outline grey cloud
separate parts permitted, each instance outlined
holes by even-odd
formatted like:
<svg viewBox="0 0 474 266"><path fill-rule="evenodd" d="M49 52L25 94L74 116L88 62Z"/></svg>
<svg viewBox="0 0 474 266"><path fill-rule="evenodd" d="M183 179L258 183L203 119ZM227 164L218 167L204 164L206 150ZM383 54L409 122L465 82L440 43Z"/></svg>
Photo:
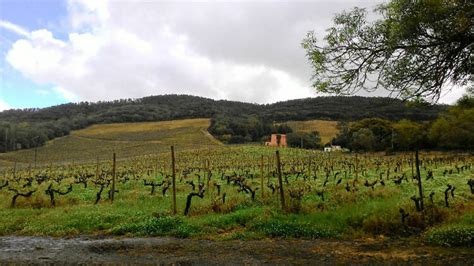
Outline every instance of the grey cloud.
<svg viewBox="0 0 474 266"><path fill-rule="evenodd" d="M139 32L146 36L152 34L161 26L167 26L171 31L188 37L189 44L196 52L215 60L224 60L230 62L271 66L288 72L304 81L308 80L310 76L310 68L306 60L304 51L300 46L301 41L308 31L313 30L323 34L325 29L331 25L333 16L345 9L350 9L355 6L373 8L375 1L294 1L292 2L230 2L208 3L159 3L151 2L142 3L118 2L111 6L111 14L117 13L118 20L114 22L121 27L133 27L134 32ZM145 28L139 27L141 21L151 26ZM137 14L130 16L130 12Z"/></svg>
<svg viewBox="0 0 474 266"><path fill-rule="evenodd" d="M373 7L374 1L353 1L265 2L215 2L211 3L191 2L133 1L110 1L106 6L100 2L99 9L90 8L83 0L71 0L73 6L70 10L71 25L79 25L79 28L71 27L70 32L88 32L88 36L77 35L82 42L66 41L64 46L41 45L30 39L31 48L19 46L9 51L11 64L35 80L54 84L75 95L81 100L104 100L140 97L152 94L175 93L191 94L219 99L237 100L264 103L311 96L315 95L310 86L311 69L299 44L308 30L314 30L322 34L325 28L331 25L334 14L356 6ZM62 59L54 64L48 62L32 62L30 58L46 58L42 55L52 52ZM40 68L33 71L28 66L34 63L39 63ZM42 69L42 65L49 66Z"/></svg>

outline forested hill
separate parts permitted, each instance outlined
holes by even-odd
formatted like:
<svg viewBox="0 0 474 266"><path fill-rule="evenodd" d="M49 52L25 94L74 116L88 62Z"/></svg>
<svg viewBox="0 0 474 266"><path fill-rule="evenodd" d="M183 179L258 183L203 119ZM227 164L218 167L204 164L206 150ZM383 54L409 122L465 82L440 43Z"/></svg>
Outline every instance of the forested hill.
<svg viewBox="0 0 474 266"><path fill-rule="evenodd" d="M192 118L242 117L249 115L256 115L264 121L277 121L320 119L353 121L364 118L375 117L397 120L405 118L417 121L434 120L439 112L445 110L447 106L424 106L408 107L403 101L387 98L372 98L355 96L351 97L321 97L293 100L264 105L222 100L214 100L201 97L182 95L165 95L132 99L93 103L87 102L65 104L41 109L31 109L11 110L0 112L0 151L15 149L19 146L26 148L42 144L47 140L68 134L70 130L80 129L92 124L109 123L173 120L177 119Z"/></svg>
<svg viewBox="0 0 474 266"><path fill-rule="evenodd" d="M409 107L403 102L396 99L377 97L363 97L357 96L347 97L341 96L309 98L286 101L263 105L223 100L214 100L202 97L183 95L163 95L146 97L138 99L131 99L91 103L92 102L71 103L45 108L17 109L0 112L0 121L21 122L43 122L60 120L64 119L77 121L86 120L90 124L119 122L152 121L202 117L209 118L216 114L242 115L257 114L265 118L275 121L321 119L353 121L365 118L371 118L375 117L393 120L399 120L404 118L416 121L432 120L436 118L439 112L445 110L446 106L439 105L431 106L419 106Z"/></svg>
<svg viewBox="0 0 474 266"><path fill-rule="evenodd" d="M383 118L391 120L409 119L415 121L421 121L434 120L440 112L446 110L447 106L441 105L429 105L409 107L406 102L397 99L377 97L365 97L355 96L349 97L336 96L332 97L321 97L292 100L271 104L264 107L264 112L267 117L278 121L299 120L324 119L328 120L349 121L359 120L365 118Z"/></svg>

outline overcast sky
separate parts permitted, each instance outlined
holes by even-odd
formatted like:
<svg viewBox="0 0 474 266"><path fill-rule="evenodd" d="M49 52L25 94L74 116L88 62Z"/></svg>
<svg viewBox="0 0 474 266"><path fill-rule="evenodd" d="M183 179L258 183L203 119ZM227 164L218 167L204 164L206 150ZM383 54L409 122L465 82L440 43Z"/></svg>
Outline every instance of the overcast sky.
<svg viewBox="0 0 474 266"><path fill-rule="evenodd" d="M310 85L311 69L300 43L308 31L315 30L322 37L325 29L331 25L334 14L357 6L372 9L379 1L352 0L276 1L147 1L123 0L119 1L85 0L56 1L50 0L0 0L0 76L0 110L8 108L42 107L72 101L91 101L130 98L172 93L197 95L217 99L225 99L261 103L316 96ZM441 102L452 103L463 93L459 88L442 98Z"/></svg>

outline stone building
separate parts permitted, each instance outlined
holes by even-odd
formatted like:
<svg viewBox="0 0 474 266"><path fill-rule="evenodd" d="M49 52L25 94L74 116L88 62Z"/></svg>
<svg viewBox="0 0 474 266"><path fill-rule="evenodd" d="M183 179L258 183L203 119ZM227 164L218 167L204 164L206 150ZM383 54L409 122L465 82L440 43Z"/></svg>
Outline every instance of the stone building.
<svg viewBox="0 0 474 266"><path fill-rule="evenodd" d="M286 135L284 134L273 134L271 135L271 139L269 142L265 142L265 145L268 146L283 147L287 147Z"/></svg>

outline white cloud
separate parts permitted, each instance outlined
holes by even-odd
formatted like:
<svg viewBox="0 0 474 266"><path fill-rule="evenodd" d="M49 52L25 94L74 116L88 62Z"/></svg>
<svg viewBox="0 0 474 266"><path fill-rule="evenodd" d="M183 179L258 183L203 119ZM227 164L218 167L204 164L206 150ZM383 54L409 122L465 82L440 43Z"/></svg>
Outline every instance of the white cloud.
<svg viewBox="0 0 474 266"><path fill-rule="evenodd" d="M246 1L242 2L220 1L211 3L193 2L137 1L103 1L69 0L68 5L70 32L67 40L59 40L47 28L21 34L28 38L16 41L7 53L6 60L16 69L35 82L56 85L54 91L69 100L105 100L171 93L198 95L218 99L238 100L262 103L305 97L316 96L310 86L311 69L300 44L307 31L314 30L322 33L330 24L334 13L356 6L372 7L374 3L368 0L348 1L269 2Z"/></svg>
<svg viewBox="0 0 474 266"><path fill-rule="evenodd" d="M461 98L466 92L466 87L460 86L452 86L446 90L441 96L439 100L439 103L448 104L455 104L459 98Z"/></svg>
<svg viewBox="0 0 474 266"><path fill-rule="evenodd" d="M9 104L4 101L0 99L0 111L2 111L7 110L12 108Z"/></svg>
<svg viewBox="0 0 474 266"><path fill-rule="evenodd" d="M146 96L152 94L177 93L264 103L293 98L314 96L309 84L310 70L299 44L306 31L312 29L311 12L305 11L301 20L299 11L304 11L309 6L298 4L299 8L284 11L291 6L283 3L274 3L272 10L266 10L261 3L254 7L249 1L241 4L227 2L214 4L200 3L99 1L71 0L68 4L71 32L68 39L63 41L56 38L46 29L37 30L30 33L30 38L16 41L6 56L8 62L27 77L39 83L56 84L59 92L69 100L98 100ZM289 25L284 24L282 19L288 19ZM317 7L316 3L309 3L310 6Z"/></svg>
<svg viewBox="0 0 474 266"><path fill-rule="evenodd" d="M5 20L0 20L0 28L3 28L8 30L17 34L28 38L30 36L28 30L20 26Z"/></svg>
<svg viewBox="0 0 474 266"><path fill-rule="evenodd" d="M54 91L58 94L62 96L65 99L71 102L74 102L78 100L77 96L75 95L71 92L61 87L54 87L53 90Z"/></svg>

